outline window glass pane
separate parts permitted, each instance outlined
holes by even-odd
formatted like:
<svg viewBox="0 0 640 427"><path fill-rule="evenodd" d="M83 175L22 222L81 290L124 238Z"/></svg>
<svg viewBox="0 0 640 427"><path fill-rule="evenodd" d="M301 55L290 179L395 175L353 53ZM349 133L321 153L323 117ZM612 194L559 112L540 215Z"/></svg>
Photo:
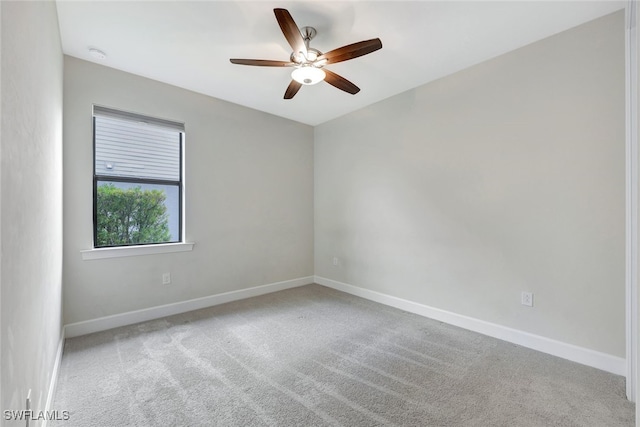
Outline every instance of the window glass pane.
<svg viewBox="0 0 640 427"><path fill-rule="evenodd" d="M180 181L180 132L176 130L147 124L142 122L137 122L102 116L95 116L95 175L100 176L114 176L176 181Z"/></svg>
<svg viewBox="0 0 640 427"><path fill-rule="evenodd" d="M97 185L96 216L96 247L155 243L180 242L180 201L178 185L162 185L142 183L126 183L114 181L104 181L98 180Z"/></svg>

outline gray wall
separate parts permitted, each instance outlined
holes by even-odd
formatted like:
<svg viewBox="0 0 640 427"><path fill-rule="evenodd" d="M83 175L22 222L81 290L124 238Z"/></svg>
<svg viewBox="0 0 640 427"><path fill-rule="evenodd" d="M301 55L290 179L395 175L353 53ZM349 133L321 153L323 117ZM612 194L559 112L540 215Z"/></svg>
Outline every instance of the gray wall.
<svg viewBox="0 0 640 427"><path fill-rule="evenodd" d="M62 252L62 107L63 63L55 4L51 2L4 2L0 3L1 17L1 95L2 113L0 137L1 163L0 184L0 206L1 260L0 265L1 345L0 366L2 390L1 410L23 410L28 389L32 389L32 410L44 410L61 332ZM21 423L6 422L6 425L25 425Z"/></svg>
<svg viewBox="0 0 640 427"><path fill-rule="evenodd" d="M159 305L313 275L313 131L311 127L130 74L70 57L65 57L64 115L64 205L65 209L64 270L65 323L72 323ZM197 243L191 252L96 260L82 260L80 251L92 248L92 132L91 109L93 103L148 115L185 122L186 131L186 240ZM172 285L164 286L161 280L163 272L172 272Z"/></svg>
<svg viewBox="0 0 640 427"><path fill-rule="evenodd" d="M316 275L617 356L625 357L625 245L624 14L618 12L381 102L315 128L315 271ZM534 293L535 307L520 306L520 294L523 289ZM333 266L332 257L340 257L340 265Z"/></svg>

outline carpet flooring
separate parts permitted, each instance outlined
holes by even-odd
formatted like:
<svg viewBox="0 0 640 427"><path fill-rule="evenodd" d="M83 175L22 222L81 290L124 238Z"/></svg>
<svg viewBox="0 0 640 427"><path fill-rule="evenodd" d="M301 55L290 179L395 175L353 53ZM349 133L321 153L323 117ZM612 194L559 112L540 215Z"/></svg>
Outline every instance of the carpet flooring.
<svg viewBox="0 0 640 427"><path fill-rule="evenodd" d="M624 398L624 378L415 315L317 285L311 285L66 340L53 410L69 411L69 420L49 423L54 426L507 426L633 426L635 405Z"/></svg>

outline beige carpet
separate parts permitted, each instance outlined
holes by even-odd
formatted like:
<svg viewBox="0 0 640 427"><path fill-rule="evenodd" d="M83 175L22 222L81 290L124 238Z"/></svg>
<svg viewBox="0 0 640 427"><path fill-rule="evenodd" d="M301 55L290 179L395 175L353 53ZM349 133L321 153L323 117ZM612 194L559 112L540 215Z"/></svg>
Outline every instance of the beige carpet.
<svg viewBox="0 0 640 427"><path fill-rule="evenodd" d="M345 294L316 284L148 322L67 340L53 409L70 411L70 420L51 423L55 426L479 426L633 426L635 405L625 400L623 378Z"/></svg>

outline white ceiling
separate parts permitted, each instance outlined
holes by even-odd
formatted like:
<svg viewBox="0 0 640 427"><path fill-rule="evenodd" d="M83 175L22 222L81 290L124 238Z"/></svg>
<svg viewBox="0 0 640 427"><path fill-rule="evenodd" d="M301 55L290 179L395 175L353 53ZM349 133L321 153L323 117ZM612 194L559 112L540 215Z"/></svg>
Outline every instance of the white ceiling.
<svg viewBox="0 0 640 427"><path fill-rule="evenodd" d="M63 50L65 54L143 76L311 125L316 125L588 21L623 8L625 1L470 1L343 1L331 2L309 1L282 2L264 1L78 1L58 0L57 5ZM324 52L344 45L377 37L382 40L383 48L366 56L326 66L362 88L358 94L350 95L324 83L303 87L292 100L284 100L283 96L290 79L291 68L255 67L230 64L229 58L288 60L291 50L280 30L272 9L277 7L288 9L298 26L314 26L319 33L310 45ZM108 54L105 60L96 60L89 55L89 47L97 48Z"/></svg>

